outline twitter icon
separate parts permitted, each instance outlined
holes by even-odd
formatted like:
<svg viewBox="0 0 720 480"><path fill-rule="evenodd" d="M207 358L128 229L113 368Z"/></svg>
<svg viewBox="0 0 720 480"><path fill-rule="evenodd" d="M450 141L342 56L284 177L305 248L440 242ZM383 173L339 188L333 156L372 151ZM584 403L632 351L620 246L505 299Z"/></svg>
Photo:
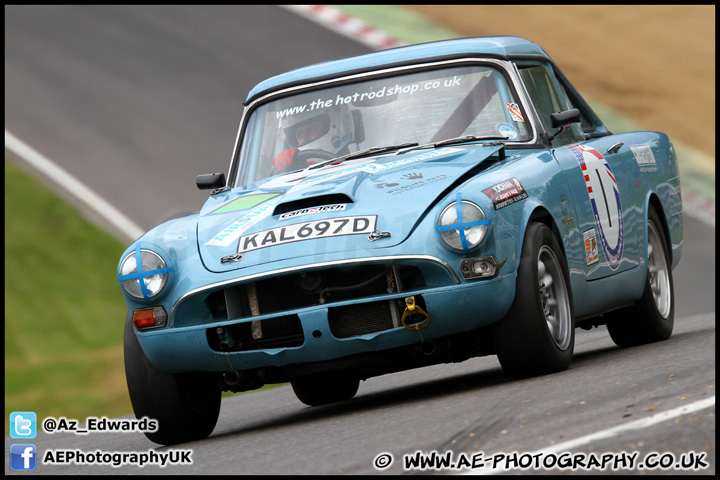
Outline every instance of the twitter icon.
<svg viewBox="0 0 720 480"><path fill-rule="evenodd" d="M37 429L37 418L35 412L12 412L10 415L10 434L11 438L22 439L30 439L36 437Z"/></svg>

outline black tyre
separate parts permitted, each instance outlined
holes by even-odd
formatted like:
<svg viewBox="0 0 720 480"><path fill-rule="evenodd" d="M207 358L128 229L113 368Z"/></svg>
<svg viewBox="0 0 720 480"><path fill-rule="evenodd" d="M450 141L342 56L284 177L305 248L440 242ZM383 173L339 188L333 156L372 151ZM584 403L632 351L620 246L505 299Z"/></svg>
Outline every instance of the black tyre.
<svg viewBox="0 0 720 480"><path fill-rule="evenodd" d="M302 380L292 381L291 384L295 394L300 401L306 405L315 406L323 405L348 400L354 397L358 390L359 386L359 380L351 378L335 378L331 379L322 379Z"/></svg>
<svg viewBox="0 0 720 480"><path fill-rule="evenodd" d="M146 432L145 435L153 442L164 445L177 444L207 438L215 427L219 415L221 399L221 392L207 383L206 376L199 374L170 374L160 371L151 364L144 353L134 333L131 319L129 315L126 321L124 340L125 370L129 394L136 418L148 417L158 421L158 430L154 432Z"/></svg>
<svg viewBox="0 0 720 480"><path fill-rule="evenodd" d="M628 347L655 342L668 339L671 335L674 327L674 288L668 244L658 216L652 206L648 213L647 233L648 237L647 268L648 268L643 295L634 305L605 314L608 330L613 341L620 347Z"/></svg>
<svg viewBox="0 0 720 480"><path fill-rule="evenodd" d="M568 369L573 357L575 334L572 297L566 263L561 249L550 228L540 223L531 223L526 231L517 278L515 299L507 315L493 328L493 344L501 366L506 373L517 378L522 378L558 372Z"/></svg>

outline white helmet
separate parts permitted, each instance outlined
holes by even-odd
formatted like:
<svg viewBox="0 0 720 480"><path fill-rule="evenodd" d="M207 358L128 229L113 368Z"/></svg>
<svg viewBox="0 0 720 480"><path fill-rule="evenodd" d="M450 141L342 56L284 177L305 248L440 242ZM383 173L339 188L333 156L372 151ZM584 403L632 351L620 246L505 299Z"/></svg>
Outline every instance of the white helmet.
<svg viewBox="0 0 720 480"><path fill-rule="evenodd" d="M336 154L348 145L354 141L355 124L353 115L347 105L339 105L325 109L306 111L281 120L280 127L285 134L288 147L299 147L303 150L317 149ZM299 146L295 132L298 127L308 125L314 122L319 122L318 137Z"/></svg>

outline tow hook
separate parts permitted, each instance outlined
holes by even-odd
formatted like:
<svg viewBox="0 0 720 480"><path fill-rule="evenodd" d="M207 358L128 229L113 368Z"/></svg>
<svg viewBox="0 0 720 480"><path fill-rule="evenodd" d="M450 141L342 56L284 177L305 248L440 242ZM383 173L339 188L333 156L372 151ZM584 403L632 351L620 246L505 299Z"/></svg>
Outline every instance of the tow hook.
<svg viewBox="0 0 720 480"><path fill-rule="evenodd" d="M402 325L406 328L412 330L419 330L429 325L429 315L421 308L417 305L413 295L405 298L406 308L402 315L401 320ZM406 319L411 315L420 315L425 318L425 321L416 323L410 326L406 323Z"/></svg>
<svg viewBox="0 0 720 480"><path fill-rule="evenodd" d="M420 329L424 328L429 325L429 315L420 307L416 303L414 296L409 296L404 299L405 301L406 307L402 315L401 320L402 325L407 329L417 331L420 337L421 343L421 351L427 355L430 355L434 349L432 342L426 342L421 334ZM425 320L416 323L411 326L406 323L406 319L412 315L419 315L425 318Z"/></svg>

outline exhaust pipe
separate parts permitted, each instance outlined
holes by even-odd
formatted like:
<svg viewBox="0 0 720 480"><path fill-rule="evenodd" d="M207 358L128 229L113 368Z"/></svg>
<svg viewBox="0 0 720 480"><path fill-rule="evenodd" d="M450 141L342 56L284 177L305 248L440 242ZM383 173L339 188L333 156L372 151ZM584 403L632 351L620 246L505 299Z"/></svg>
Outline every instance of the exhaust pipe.
<svg viewBox="0 0 720 480"><path fill-rule="evenodd" d="M262 387L265 383L269 376L268 372L263 369L252 371L247 371L243 370L239 371L235 370L231 370L223 373L219 380L220 387L224 391L228 391L239 392L253 390Z"/></svg>
<svg viewBox="0 0 720 480"><path fill-rule="evenodd" d="M223 373L221 382L224 390L230 390L239 383L240 379L240 375L238 371L234 370Z"/></svg>
<svg viewBox="0 0 720 480"><path fill-rule="evenodd" d="M447 352L449 352L451 348L451 344L449 338L441 338L433 340L427 340L423 339L417 347L422 354L426 356L441 354Z"/></svg>
<svg viewBox="0 0 720 480"><path fill-rule="evenodd" d="M427 356L432 355L435 351L435 342L433 341L426 340L422 342L421 342L419 347L421 352L422 353Z"/></svg>

